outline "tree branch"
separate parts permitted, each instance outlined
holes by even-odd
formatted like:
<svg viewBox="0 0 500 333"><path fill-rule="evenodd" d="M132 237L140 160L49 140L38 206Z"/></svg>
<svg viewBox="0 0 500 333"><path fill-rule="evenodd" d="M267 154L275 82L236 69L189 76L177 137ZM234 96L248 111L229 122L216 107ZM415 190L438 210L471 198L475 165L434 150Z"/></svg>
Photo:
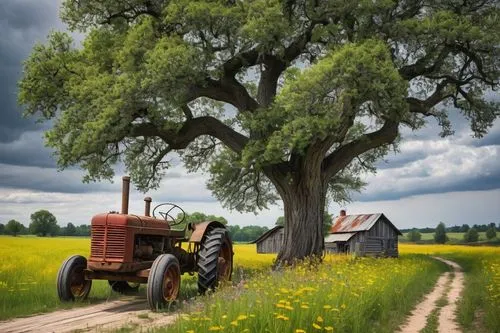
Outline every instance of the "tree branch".
<svg viewBox="0 0 500 333"><path fill-rule="evenodd" d="M173 149L184 149L194 140L198 137L204 135L209 135L218 139L235 152L241 152L247 143L248 138L237 132L214 117L206 116L191 119L185 122L179 130L171 129L162 129L151 123L133 124L127 136L134 137L142 136L147 137L155 136L160 138L165 142Z"/></svg>
<svg viewBox="0 0 500 333"><path fill-rule="evenodd" d="M393 142L396 138L398 134L398 123L391 120L386 120L383 126L378 130L364 135L340 147L323 159L322 168L325 173L327 179L344 168L357 156L370 150Z"/></svg>
<svg viewBox="0 0 500 333"><path fill-rule="evenodd" d="M443 64L451 49L447 47L443 47L437 56L432 52L427 54L421 58L417 60L414 64L402 67L399 71L401 77L409 81L412 79L422 75L429 74L436 72ZM435 61L430 65L428 65L430 61L432 61L434 57L436 57Z"/></svg>
<svg viewBox="0 0 500 333"><path fill-rule="evenodd" d="M199 97L205 97L220 101L222 101L230 104L237 108L240 112L255 111L260 105L249 94L245 87L233 77L224 77L218 81L207 77L203 86L198 85L192 88L187 100L191 101Z"/></svg>

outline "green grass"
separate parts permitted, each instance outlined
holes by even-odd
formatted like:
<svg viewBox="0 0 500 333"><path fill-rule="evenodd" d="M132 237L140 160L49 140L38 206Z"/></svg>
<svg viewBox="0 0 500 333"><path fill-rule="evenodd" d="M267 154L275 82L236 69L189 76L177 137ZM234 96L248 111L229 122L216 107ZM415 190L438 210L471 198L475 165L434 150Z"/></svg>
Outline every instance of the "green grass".
<svg viewBox="0 0 500 333"><path fill-rule="evenodd" d="M71 255L78 254L88 257L90 246L90 239L68 237L44 238L31 236L23 237L0 236L0 320L23 316L88 305L118 298L120 294L113 292L106 281L93 281L91 292L87 300L74 303L61 303L58 298L56 288L56 276L59 268L63 261ZM273 256L265 255L255 257L255 246L235 245L235 267L233 278L236 284L240 279L246 279L262 269L271 265ZM197 276L191 276L184 274L181 281L180 300L190 299L197 295ZM137 296L145 298L146 285L142 285Z"/></svg>
<svg viewBox="0 0 500 333"><path fill-rule="evenodd" d="M446 234L448 237L450 242L459 242L464 240L464 233L458 232L459 233L447 232ZM434 233L421 233L421 241L433 241L434 239ZM478 232L479 237L479 241L485 241L487 240L485 232ZM407 233L404 233L402 237L403 241L407 240Z"/></svg>
<svg viewBox="0 0 500 333"><path fill-rule="evenodd" d="M448 253L441 256L455 261L461 265L465 274L465 287L464 292L458 306L458 320L465 332L500 332L500 258L497 253Z"/></svg>
<svg viewBox="0 0 500 333"><path fill-rule="evenodd" d="M199 300L186 309L187 313L171 327L155 329L156 332L201 332L221 330L225 332L294 332L330 331L341 332L391 332L396 330L417 301L432 288L440 274L447 269L446 265L421 255L405 255L398 259L356 258L336 256L317 267L303 265L285 271L260 274L248 280L242 285L223 289Z"/></svg>

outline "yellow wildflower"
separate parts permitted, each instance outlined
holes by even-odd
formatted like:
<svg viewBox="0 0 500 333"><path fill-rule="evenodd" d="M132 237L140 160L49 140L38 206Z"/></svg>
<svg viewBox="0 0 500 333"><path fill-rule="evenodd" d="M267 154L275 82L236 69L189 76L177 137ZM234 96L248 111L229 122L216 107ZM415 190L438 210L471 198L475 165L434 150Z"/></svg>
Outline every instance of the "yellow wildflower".
<svg viewBox="0 0 500 333"><path fill-rule="evenodd" d="M318 316L316 320L316 321L321 323L322 322L324 321L322 317L320 316Z"/></svg>
<svg viewBox="0 0 500 333"><path fill-rule="evenodd" d="M316 323L313 323L312 326L316 329L322 329L322 327Z"/></svg>
<svg viewBox="0 0 500 333"><path fill-rule="evenodd" d="M209 327L209 329L207 330L212 331L219 331L224 329L224 327L219 325L220 326L215 326Z"/></svg>
<svg viewBox="0 0 500 333"><path fill-rule="evenodd" d="M248 317L248 316L241 314L237 317L236 321L237 320L238 321L247 319Z"/></svg>
<svg viewBox="0 0 500 333"><path fill-rule="evenodd" d="M276 316L276 319L280 319L286 321L290 320L289 319L288 317L280 314Z"/></svg>
<svg viewBox="0 0 500 333"><path fill-rule="evenodd" d="M333 327L331 326L327 326L323 328L326 330L324 331L333 332Z"/></svg>

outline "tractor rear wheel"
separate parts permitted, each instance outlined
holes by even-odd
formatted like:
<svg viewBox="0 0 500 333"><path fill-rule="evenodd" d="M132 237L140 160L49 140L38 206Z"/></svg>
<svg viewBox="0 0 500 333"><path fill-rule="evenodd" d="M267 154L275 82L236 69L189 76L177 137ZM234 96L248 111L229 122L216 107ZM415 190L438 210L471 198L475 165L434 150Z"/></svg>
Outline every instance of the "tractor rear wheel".
<svg viewBox="0 0 500 333"><path fill-rule="evenodd" d="M147 286L147 297L150 308L154 311L165 307L177 299L180 289L181 277L179 261L173 254L162 254L155 259L150 270Z"/></svg>
<svg viewBox="0 0 500 333"><path fill-rule="evenodd" d="M85 257L78 255L74 255L65 260L58 272L57 279L57 287L58 295L60 300L66 302L86 299L91 290L92 280L85 280L84 271L87 266L87 261Z"/></svg>
<svg viewBox="0 0 500 333"><path fill-rule="evenodd" d="M204 294L209 289L214 290L218 285L220 281L231 281L233 257L232 243L228 231L224 228L214 228L207 231L202 241L199 253L198 254L198 289L200 294Z"/></svg>
<svg viewBox="0 0 500 333"><path fill-rule="evenodd" d="M140 284L136 284L134 283L132 284L126 281L115 281L109 280L108 282L111 287L113 291L123 294L132 294L137 293L140 286Z"/></svg>

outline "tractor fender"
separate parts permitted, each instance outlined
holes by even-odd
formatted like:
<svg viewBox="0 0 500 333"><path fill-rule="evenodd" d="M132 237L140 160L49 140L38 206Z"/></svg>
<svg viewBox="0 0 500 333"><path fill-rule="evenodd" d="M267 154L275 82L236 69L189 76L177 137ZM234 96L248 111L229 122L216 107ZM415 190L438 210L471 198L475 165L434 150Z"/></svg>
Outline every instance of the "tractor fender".
<svg viewBox="0 0 500 333"><path fill-rule="evenodd" d="M207 221L205 222L200 223L196 224L194 224L190 227L194 230L193 231L189 240L189 242L200 243L207 230L216 227L222 228L226 228L225 225L220 222L216 221Z"/></svg>

